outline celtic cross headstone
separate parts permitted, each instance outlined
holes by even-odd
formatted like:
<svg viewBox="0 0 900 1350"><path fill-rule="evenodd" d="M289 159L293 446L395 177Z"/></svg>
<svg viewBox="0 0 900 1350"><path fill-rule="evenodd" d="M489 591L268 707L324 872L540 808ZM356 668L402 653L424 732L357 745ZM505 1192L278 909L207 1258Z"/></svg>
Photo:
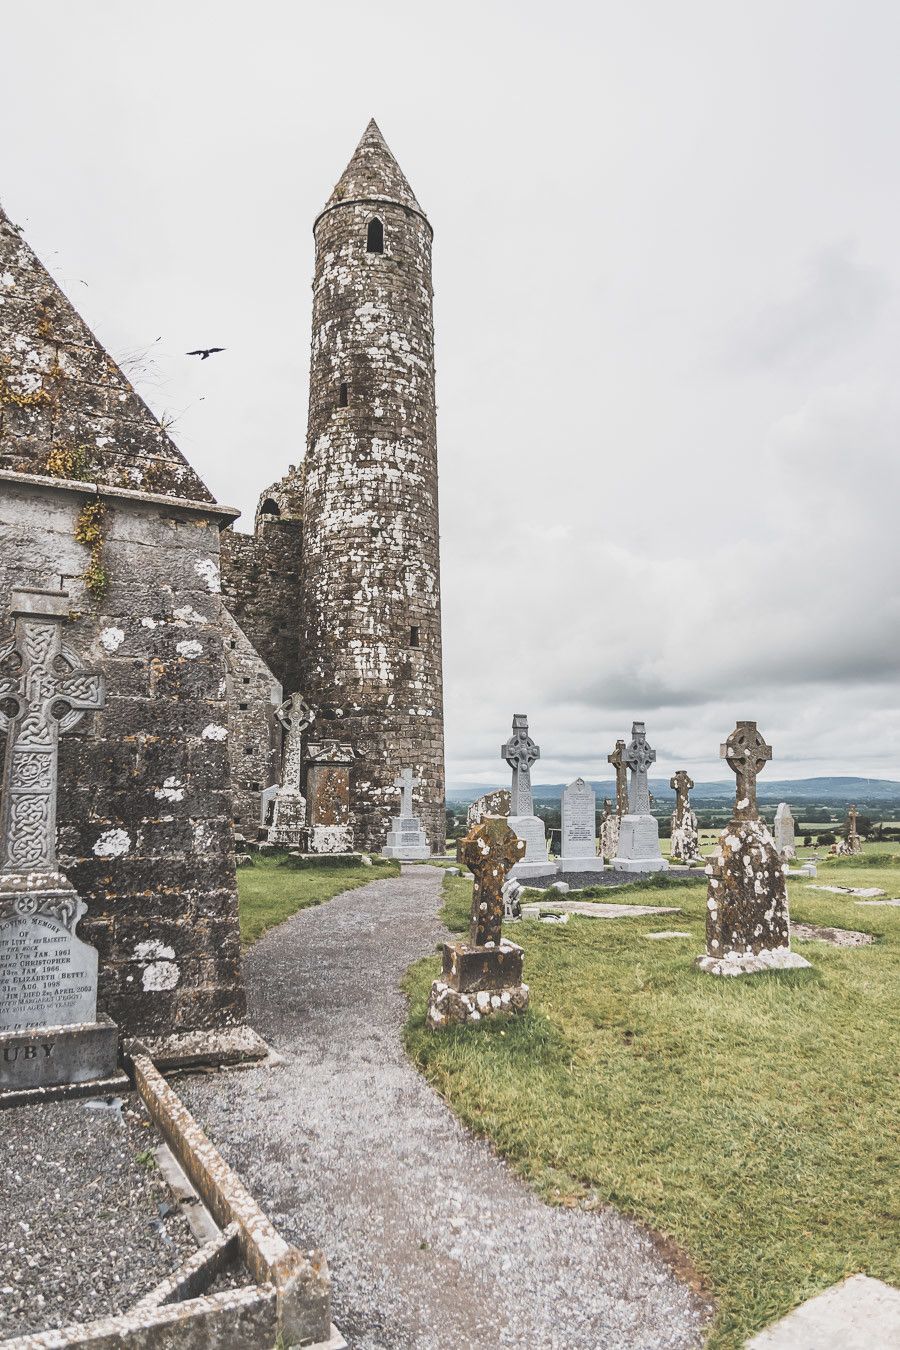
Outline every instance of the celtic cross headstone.
<svg viewBox="0 0 900 1350"><path fill-rule="evenodd" d="M624 739L618 739L613 752L607 756L607 762L614 767L616 776L616 813L619 820L629 811L627 772L627 768L625 760L625 751L626 747Z"/></svg>
<svg viewBox="0 0 900 1350"><path fill-rule="evenodd" d="M647 741L644 721L633 721L630 744L621 752L621 762L630 772L628 796L628 809L620 822L617 852L611 863L618 870L636 872L664 871L668 866L660 851L658 823L651 812L648 771L656 759L656 752Z"/></svg>
<svg viewBox="0 0 900 1350"><path fill-rule="evenodd" d="M96 1025L98 958L96 949L76 936L76 926L88 907L58 868L56 845L59 737L73 729L87 712L104 707L105 691L103 673L86 668L77 652L63 638L63 626L69 614L66 592L21 590L12 592L10 614L14 621L14 636L0 648L0 729L6 732L0 824L0 1091L40 1088L64 1081L80 1081L113 1071L117 1035L112 1024ZM58 1032L70 1026L82 1032L81 1040ZM83 1056L85 1037L91 1043ZM102 1044L98 1053L96 1031Z"/></svg>
<svg viewBox="0 0 900 1350"><path fill-rule="evenodd" d="M807 967L809 963L790 949L790 931L784 866L769 832L757 811L756 778L772 757L772 750L753 721L740 721L721 748L721 754L736 775L736 795L733 818L721 833L718 845L706 871L709 878L706 920L707 950L696 962L701 970L714 975L743 975L778 969Z"/></svg>
<svg viewBox="0 0 900 1350"><path fill-rule="evenodd" d="M501 817L492 816L472 827L457 847L457 859L471 871L474 877L468 941L455 941L444 943L442 976L432 984L426 1023L432 1029L473 1021L496 1014L525 1012L528 1002L528 986L522 983L523 949L502 937L504 902L503 888L510 871L525 852L525 844Z"/></svg>
<svg viewBox="0 0 900 1350"><path fill-rule="evenodd" d="M511 738L501 747L501 755L512 770L512 780L510 794L510 816L532 816L534 811L530 767L540 758L540 749L529 736L527 715L516 713L513 717Z"/></svg>
<svg viewBox="0 0 900 1350"><path fill-rule="evenodd" d="M669 787L677 793L671 824L670 858L680 862L691 862L699 857L699 834L697 818L690 804L689 794L694 786L694 782L685 770L679 770L671 777Z"/></svg>
<svg viewBox="0 0 900 1350"><path fill-rule="evenodd" d="M512 733L509 739L501 748L501 754L512 771L508 824L526 845L525 858L515 865L512 875L517 878L555 875L556 866L549 860L544 822L535 814L530 769L540 756L540 749L529 735L527 714L514 714L512 722Z"/></svg>
<svg viewBox="0 0 900 1350"><path fill-rule="evenodd" d="M268 842L285 847L302 847L304 842L304 828L306 824L306 801L302 793L303 741L304 734L315 720L315 714L300 693L296 691L276 709L276 715L286 734L281 783L274 797L272 823L268 835Z"/></svg>

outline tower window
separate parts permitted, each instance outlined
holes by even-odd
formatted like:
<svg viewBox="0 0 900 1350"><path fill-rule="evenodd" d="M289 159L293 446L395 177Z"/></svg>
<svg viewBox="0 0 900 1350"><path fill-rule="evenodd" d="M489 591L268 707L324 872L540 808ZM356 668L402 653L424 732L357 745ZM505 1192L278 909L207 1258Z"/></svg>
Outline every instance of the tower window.
<svg viewBox="0 0 900 1350"><path fill-rule="evenodd" d="M269 514L277 517L280 516L280 510L277 503L272 498L268 498L262 503L261 510L261 514Z"/></svg>
<svg viewBox="0 0 900 1350"><path fill-rule="evenodd" d="M384 250L384 229L381 220L374 216L368 223L367 234L367 252L383 254Z"/></svg>
<svg viewBox="0 0 900 1350"><path fill-rule="evenodd" d="M347 407L349 402L348 391L348 383L342 382L339 387L339 394L338 407Z"/></svg>
<svg viewBox="0 0 900 1350"><path fill-rule="evenodd" d="M414 625L410 627L410 639L409 643L410 647L417 648L420 646L420 630L418 625Z"/></svg>

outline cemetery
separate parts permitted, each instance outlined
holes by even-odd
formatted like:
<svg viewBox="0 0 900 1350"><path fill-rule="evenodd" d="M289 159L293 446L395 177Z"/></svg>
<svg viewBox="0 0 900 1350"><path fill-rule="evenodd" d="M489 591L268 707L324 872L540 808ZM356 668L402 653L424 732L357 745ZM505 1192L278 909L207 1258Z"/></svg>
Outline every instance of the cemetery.
<svg viewBox="0 0 900 1350"><path fill-rule="evenodd" d="M597 637L624 652L625 637L601 612L614 588L597 568L598 597L535 622L521 574L498 584L489 570L538 511L509 467L500 493L509 536L487 539L477 515L493 488L464 486L483 557L467 589L451 566L447 631L442 611L432 268L433 226L374 119L313 219L311 337L305 453L268 486L271 459L248 452L256 512L223 504L140 389L140 364L116 359L19 223L0 209L0 922L0 1349L432 1350L489 1346L629 1350L887 1350L900 1348L900 1154L896 1063L900 1042L900 783L864 776L882 749L862 744L853 775L801 779L798 740L838 735L777 698L777 677L744 681L745 635L725 687L675 696L648 622L646 661L572 675L564 654ZM557 670L519 659L512 679L499 649L522 636L551 648ZM701 631L679 583L674 642L689 648ZM632 557L636 616L657 580ZM224 344L186 351L201 364L229 351Z"/></svg>

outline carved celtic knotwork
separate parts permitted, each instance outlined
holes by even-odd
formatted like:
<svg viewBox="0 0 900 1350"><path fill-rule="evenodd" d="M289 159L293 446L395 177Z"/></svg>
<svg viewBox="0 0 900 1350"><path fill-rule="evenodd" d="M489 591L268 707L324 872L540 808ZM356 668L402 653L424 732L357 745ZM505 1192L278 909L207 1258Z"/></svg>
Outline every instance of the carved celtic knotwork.
<svg viewBox="0 0 900 1350"><path fill-rule="evenodd" d="M87 711L103 706L105 695L102 673L84 669L76 652L61 641L61 625L66 616L63 594L43 592L14 592L15 638L0 648L0 705L0 729L7 731L0 816L0 873L25 871L56 872L55 819L58 734L69 730Z"/></svg>

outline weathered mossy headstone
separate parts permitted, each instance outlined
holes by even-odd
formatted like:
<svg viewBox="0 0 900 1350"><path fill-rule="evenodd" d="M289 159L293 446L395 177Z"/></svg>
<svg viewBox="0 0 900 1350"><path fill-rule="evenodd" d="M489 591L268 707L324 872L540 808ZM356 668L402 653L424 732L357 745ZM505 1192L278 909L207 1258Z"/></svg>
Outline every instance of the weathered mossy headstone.
<svg viewBox="0 0 900 1350"><path fill-rule="evenodd" d="M689 793L695 784L685 770L678 770L670 780L670 788L676 792L676 802L671 823L671 835L670 856L672 860L684 863L692 862L700 857L698 820L690 804Z"/></svg>
<svg viewBox="0 0 900 1350"><path fill-rule="evenodd" d="M502 889L508 872L523 856L526 846L502 818L492 817L471 829L458 845L458 860L474 874L473 895L468 942L460 940L443 944L443 977L433 983L428 1006L427 1025L434 1029L502 1013L524 1012L528 1004L528 986L522 983L523 950L502 937L504 900Z"/></svg>
<svg viewBox="0 0 900 1350"><path fill-rule="evenodd" d="M809 962L790 950L788 903L783 865L771 835L757 812L756 777L773 755L754 721L740 721L721 749L721 754L738 778L733 819L722 833L712 860L705 868L709 877L706 924L707 952L696 961L699 969L714 975L745 975L777 969L809 967Z"/></svg>

